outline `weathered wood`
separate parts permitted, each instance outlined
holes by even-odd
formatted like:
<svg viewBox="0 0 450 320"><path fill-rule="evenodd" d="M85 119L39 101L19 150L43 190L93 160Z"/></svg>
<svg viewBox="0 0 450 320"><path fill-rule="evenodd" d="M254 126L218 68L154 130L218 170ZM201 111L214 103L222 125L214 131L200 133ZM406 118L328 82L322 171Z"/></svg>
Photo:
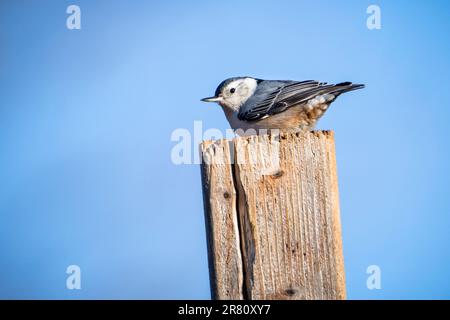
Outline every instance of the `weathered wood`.
<svg viewBox="0 0 450 320"><path fill-rule="evenodd" d="M202 165L208 238L212 288L215 293L213 299L345 299L345 278L343 262L334 140L332 132L324 131L302 134L284 133L280 135L240 137L233 140L232 149L226 141L215 142L203 142L202 149L203 160L212 160ZM225 192L230 197L224 197Z"/></svg>
<svg viewBox="0 0 450 320"><path fill-rule="evenodd" d="M236 207L236 195L232 172L229 141L221 140L216 142L206 141L201 144L202 166L202 174L206 227L207 231L208 253L211 287L211 294L214 299L243 299L243 279L242 260L240 248L237 212Z"/></svg>

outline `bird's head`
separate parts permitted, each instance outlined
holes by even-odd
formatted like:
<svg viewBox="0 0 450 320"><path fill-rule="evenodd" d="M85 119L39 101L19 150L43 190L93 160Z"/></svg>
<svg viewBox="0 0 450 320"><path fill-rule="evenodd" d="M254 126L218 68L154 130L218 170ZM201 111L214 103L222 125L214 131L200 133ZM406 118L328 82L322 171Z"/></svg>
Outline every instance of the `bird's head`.
<svg viewBox="0 0 450 320"><path fill-rule="evenodd" d="M261 80L250 77L233 77L225 80L221 82L217 88L213 97L204 98L200 101L209 102L215 102L219 104L223 107L226 107L236 111L253 95L258 85Z"/></svg>

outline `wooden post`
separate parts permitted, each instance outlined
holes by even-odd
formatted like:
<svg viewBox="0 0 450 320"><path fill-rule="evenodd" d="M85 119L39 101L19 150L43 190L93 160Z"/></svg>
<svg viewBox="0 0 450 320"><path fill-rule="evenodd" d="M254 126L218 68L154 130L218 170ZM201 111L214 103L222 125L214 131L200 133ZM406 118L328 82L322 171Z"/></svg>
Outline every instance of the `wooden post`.
<svg viewBox="0 0 450 320"><path fill-rule="evenodd" d="M202 174L212 298L220 299L345 299L345 277L343 259L334 140L333 131L318 131L304 134L286 133L259 136L239 137L233 140L205 141L200 145L202 160Z"/></svg>

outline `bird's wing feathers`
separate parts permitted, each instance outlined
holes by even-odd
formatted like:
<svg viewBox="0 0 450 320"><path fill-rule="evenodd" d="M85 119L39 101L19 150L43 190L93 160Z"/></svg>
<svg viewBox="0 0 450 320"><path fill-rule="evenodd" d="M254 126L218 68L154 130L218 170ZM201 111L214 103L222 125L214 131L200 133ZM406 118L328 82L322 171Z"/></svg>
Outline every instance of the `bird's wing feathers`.
<svg viewBox="0 0 450 320"><path fill-rule="evenodd" d="M363 87L360 85L354 85L348 82L333 85L311 80L298 82L296 81L264 81L259 84L257 89L254 94L240 109L238 116L239 120L249 121L258 120L284 111L292 106L304 103L317 96L328 93L337 96L341 93Z"/></svg>

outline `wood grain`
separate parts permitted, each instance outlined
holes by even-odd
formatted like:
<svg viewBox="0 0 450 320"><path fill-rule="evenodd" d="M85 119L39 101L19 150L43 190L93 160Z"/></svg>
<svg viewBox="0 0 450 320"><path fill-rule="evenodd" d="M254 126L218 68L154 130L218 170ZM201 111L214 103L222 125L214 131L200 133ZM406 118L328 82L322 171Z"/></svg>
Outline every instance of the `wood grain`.
<svg viewBox="0 0 450 320"><path fill-rule="evenodd" d="M212 299L227 299L239 300L243 299L243 274L236 205L236 194L231 163L230 143L224 139L219 141L205 141L199 146L202 158L202 176L206 226L211 289Z"/></svg>
<svg viewBox="0 0 450 320"><path fill-rule="evenodd" d="M203 159L214 159L217 163L210 162L202 164L208 237L212 287L216 293L213 298L223 299L345 299L345 277L343 261L334 139L332 132L322 131L303 134L287 133L236 138L231 142L204 142L201 147ZM223 192L228 192L231 196L224 201Z"/></svg>

